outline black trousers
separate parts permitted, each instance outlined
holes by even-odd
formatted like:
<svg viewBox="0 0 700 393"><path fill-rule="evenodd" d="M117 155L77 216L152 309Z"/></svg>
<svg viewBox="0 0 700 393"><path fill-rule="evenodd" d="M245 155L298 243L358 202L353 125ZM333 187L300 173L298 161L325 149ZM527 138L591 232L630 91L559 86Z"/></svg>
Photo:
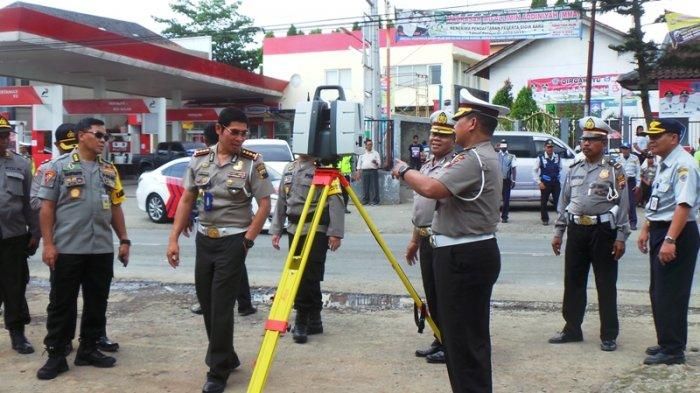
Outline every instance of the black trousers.
<svg viewBox="0 0 700 393"><path fill-rule="evenodd" d="M29 324L31 320L29 313L25 294L29 276L27 261L27 247L29 239L28 234L16 237L10 238L0 240L0 298L4 302L5 310L3 314L5 329L10 330L23 330L25 325Z"/></svg>
<svg viewBox="0 0 700 393"><path fill-rule="evenodd" d="M345 208L347 209L347 207L349 200L349 195L344 187L342 188L342 192L344 203ZM349 184L351 181L351 176L349 175L343 175L344 177L348 182Z"/></svg>
<svg viewBox="0 0 700 393"><path fill-rule="evenodd" d="M637 204L635 193L633 190L633 188L637 187L636 178L634 177L627 177L627 183L626 188L628 193L629 203L629 221L631 225L636 227L638 221L637 218L637 214L636 210Z"/></svg>
<svg viewBox="0 0 700 393"><path fill-rule="evenodd" d="M491 344L490 339L490 302L492 290L500 272L500 253L496 238L482 241L433 249L435 281L441 332L446 350L446 357L448 373L453 392L492 392Z"/></svg>
<svg viewBox="0 0 700 393"><path fill-rule="evenodd" d="M505 220L508 220L509 208L511 191L512 179L503 179L502 195L502 199L501 218Z"/></svg>
<svg viewBox="0 0 700 393"><path fill-rule="evenodd" d="M205 327L209 341L205 362L210 368L209 377L224 382L228 379L229 374L241 363L235 351L233 344L234 320L233 307L241 285L241 279L245 266L246 252L243 245L244 233L213 239L198 233L195 240L196 248L195 277L195 285L197 297L202 309Z"/></svg>
<svg viewBox="0 0 700 393"><path fill-rule="evenodd" d="M298 312L305 313L322 310L322 297L320 283L324 277L326 256L328 249L328 236L322 232L316 232L309 255L295 299L294 308ZM295 254L299 256L307 236L301 236L299 240ZM294 235L290 233L288 234L289 244L291 245Z"/></svg>
<svg viewBox="0 0 700 393"><path fill-rule="evenodd" d="M47 335L43 341L47 348L63 348L74 336L77 314L77 299L79 291L82 286L83 298L83 308L81 320L80 334L81 344L91 346L103 333L106 322L106 313L110 286L113 275L113 253L103 254L59 254L54 269L50 275L51 288L47 310Z"/></svg>
<svg viewBox="0 0 700 393"><path fill-rule="evenodd" d="M548 200L551 195L554 201L555 211L557 207L560 194L560 184L558 180L550 182L542 182L545 186L545 190L540 190L541 195L540 200L541 221L546 222L550 221L549 220L548 207Z"/></svg>
<svg viewBox="0 0 700 393"><path fill-rule="evenodd" d="M423 285L429 312L431 317L440 330L439 317L439 313L437 303L437 294L433 264L433 249L430 244L429 237L421 237L419 247L419 258Z"/></svg>
<svg viewBox="0 0 700 393"><path fill-rule="evenodd" d="M378 204L380 201L379 194L378 169L363 169L362 172L362 178L363 194L362 203L365 204L371 203Z"/></svg>
<svg viewBox="0 0 700 393"><path fill-rule="evenodd" d="M238 306L238 310L241 311L252 308L252 301L249 282L249 279L246 267L244 263L243 270L241 276L241 281L239 291L236 299Z"/></svg>
<svg viewBox="0 0 700 393"><path fill-rule="evenodd" d="M613 247L616 237L616 230L612 229L609 223L587 226L571 223L568 227L568 238L565 250L565 284L563 304L563 316L566 322L564 332L574 335L582 335L581 327L587 303L587 282L590 268L592 264L594 273L598 298L600 321L600 340L613 340L617 338L619 331L619 323L617 313L616 284L618 273L618 262L614 260L612 253Z"/></svg>
<svg viewBox="0 0 700 393"><path fill-rule="evenodd" d="M669 225L653 225L650 229L650 261L651 279L649 291L657 336L657 342L667 354L682 354L687 344L688 308L694 272L700 246L700 240L697 223L693 221L687 223L676 240L676 259L666 264L661 264L658 258L658 254Z"/></svg>

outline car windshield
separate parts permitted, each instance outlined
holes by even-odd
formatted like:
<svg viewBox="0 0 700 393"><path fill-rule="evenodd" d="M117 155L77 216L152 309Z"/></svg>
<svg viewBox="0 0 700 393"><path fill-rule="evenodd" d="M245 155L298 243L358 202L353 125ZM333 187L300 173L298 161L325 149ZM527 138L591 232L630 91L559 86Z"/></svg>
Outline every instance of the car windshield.
<svg viewBox="0 0 700 393"><path fill-rule="evenodd" d="M262 154L264 161L293 161L293 158L290 152L288 147L285 145L270 145L256 144L249 147L256 152Z"/></svg>

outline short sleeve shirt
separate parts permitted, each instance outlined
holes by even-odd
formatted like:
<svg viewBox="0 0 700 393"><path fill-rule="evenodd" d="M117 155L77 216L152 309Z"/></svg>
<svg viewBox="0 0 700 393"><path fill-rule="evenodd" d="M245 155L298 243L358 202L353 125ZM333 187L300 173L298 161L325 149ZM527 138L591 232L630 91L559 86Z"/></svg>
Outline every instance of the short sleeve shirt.
<svg viewBox="0 0 700 393"><path fill-rule="evenodd" d="M211 147L205 155L193 156L187 168L183 181L183 186L186 190L198 192L197 205L198 215L200 224L205 226L248 228L253 218L252 204L252 198L259 199L269 197L274 191L261 155L253 152L249 154L242 152L232 157L230 161L220 165L216 157L218 144ZM204 197L211 198L211 208L205 210Z"/></svg>
<svg viewBox="0 0 700 393"><path fill-rule="evenodd" d="M692 156L684 150L681 146L677 146L666 158L659 163L659 169L652 185L651 196L645 208L646 218L651 221L671 221L677 204L685 204L691 207L691 211L688 217L688 221L696 220L700 201L700 172Z"/></svg>
<svg viewBox="0 0 700 393"><path fill-rule="evenodd" d="M413 225L419 227L426 227L431 225L435 214L436 200L424 197L419 194L414 192L412 220ZM448 163L452 158L452 154L449 154L439 160L431 160L427 162L421 167L420 172L432 178L438 177L444 165Z"/></svg>
<svg viewBox="0 0 700 393"><path fill-rule="evenodd" d="M485 141L461 152L445 165L443 171L437 179L451 192L452 196L438 200L437 205L437 212L432 224L433 232L455 238L467 235L480 235L494 233L500 218L499 211L502 187L502 181L497 153L489 141Z"/></svg>
<svg viewBox="0 0 700 393"><path fill-rule="evenodd" d="M0 156L0 238L9 238L23 235L28 232L28 226L32 224L31 211L29 204L29 199L31 180L31 169L28 161L20 156L16 154L6 151L4 155Z"/></svg>

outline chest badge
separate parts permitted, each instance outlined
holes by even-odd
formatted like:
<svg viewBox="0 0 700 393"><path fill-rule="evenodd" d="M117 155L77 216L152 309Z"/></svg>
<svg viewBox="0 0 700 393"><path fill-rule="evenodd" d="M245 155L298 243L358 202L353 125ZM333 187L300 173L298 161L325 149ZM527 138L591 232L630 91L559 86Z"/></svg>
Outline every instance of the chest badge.
<svg viewBox="0 0 700 393"><path fill-rule="evenodd" d="M70 191L70 196L72 199L76 199L80 197L81 193L81 189L78 187L72 187Z"/></svg>
<svg viewBox="0 0 700 393"><path fill-rule="evenodd" d="M241 170L243 167L243 162L239 160L239 161L236 162L233 167L234 170Z"/></svg>
<svg viewBox="0 0 700 393"><path fill-rule="evenodd" d="M599 178L603 179L607 179L609 176L609 171L607 169L602 169L599 175Z"/></svg>

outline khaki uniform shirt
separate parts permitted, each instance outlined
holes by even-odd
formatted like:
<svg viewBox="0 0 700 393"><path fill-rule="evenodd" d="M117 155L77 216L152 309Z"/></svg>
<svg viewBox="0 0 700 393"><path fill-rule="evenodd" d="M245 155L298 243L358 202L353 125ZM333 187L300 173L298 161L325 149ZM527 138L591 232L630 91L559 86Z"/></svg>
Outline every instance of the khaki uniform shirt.
<svg viewBox="0 0 700 393"><path fill-rule="evenodd" d="M217 144L209 148L197 151L190 161L183 179L183 186L186 190L198 192L197 205L199 223L206 227L234 227L243 229L249 226L253 218L252 203L252 198L261 199L270 196L274 190L261 155L243 148L238 155L234 155L229 162L220 165L216 157L218 148ZM210 210L205 209L204 199L207 193L212 197L212 205Z"/></svg>
<svg viewBox="0 0 700 393"><path fill-rule="evenodd" d="M700 205L700 172L692 156L684 150L682 146L678 146L664 159L658 165L658 171L653 183L651 196L645 207L645 213L648 220L653 221L671 221L676 207L679 203L692 207L687 221L695 221Z"/></svg>
<svg viewBox="0 0 700 393"><path fill-rule="evenodd" d="M6 151L4 155L0 156L0 240L24 235L30 232L34 237L39 238L38 218L31 210L29 198L31 182L31 166L27 160L12 152Z"/></svg>
<svg viewBox="0 0 700 393"><path fill-rule="evenodd" d="M274 235L281 234L286 218L289 218L288 232L294 234L300 225L295 223L301 214L310 189L316 168L313 161L302 160L298 159L286 165L278 194L278 199L269 232ZM325 233L329 236L342 238L344 234L344 225L345 211L340 184L336 178L331 185L327 199L327 204L322 217L321 223L317 228L317 232ZM302 234L307 234L323 188L317 186L307 217L307 222L303 225ZM324 217L327 217L327 224L323 225Z"/></svg>
<svg viewBox="0 0 700 393"><path fill-rule="evenodd" d="M461 237L467 235L481 235L494 233L500 218L499 210L502 190L502 179L498 157L490 141L485 141L461 152L445 165L441 174L436 178L452 193L451 197L440 199L437 203L437 212L432 223L433 233L454 237ZM483 189L480 196L473 201L463 200L474 198L479 194L483 183Z"/></svg>
<svg viewBox="0 0 700 393"><path fill-rule="evenodd" d="M617 235L616 240L625 241L630 233L628 214L629 210L629 195L626 189L624 168L618 163L613 164L606 157L599 162L591 163L585 160L572 164L568 173L558 203L558 218L555 224L555 235L561 237L565 230L568 223L568 215L601 215L609 212L614 213L613 225L617 228Z"/></svg>
<svg viewBox="0 0 700 393"><path fill-rule="evenodd" d="M424 197L415 192L414 191L412 222L415 227L429 227L432 223L435 214L436 200ZM449 162L453 156L452 154L448 154L439 160L434 158L428 161L421 167L420 172L421 173L432 178L437 178L440 174L445 164Z"/></svg>
<svg viewBox="0 0 700 393"><path fill-rule="evenodd" d="M111 223L112 219L112 206L121 204L125 199L124 191L115 165L98 157L97 162L81 161L76 149L75 150L50 162L48 168L44 168L38 195L40 199L56 202L54 233L54 242L60 254L101 254L114 252Z"/></svg>

